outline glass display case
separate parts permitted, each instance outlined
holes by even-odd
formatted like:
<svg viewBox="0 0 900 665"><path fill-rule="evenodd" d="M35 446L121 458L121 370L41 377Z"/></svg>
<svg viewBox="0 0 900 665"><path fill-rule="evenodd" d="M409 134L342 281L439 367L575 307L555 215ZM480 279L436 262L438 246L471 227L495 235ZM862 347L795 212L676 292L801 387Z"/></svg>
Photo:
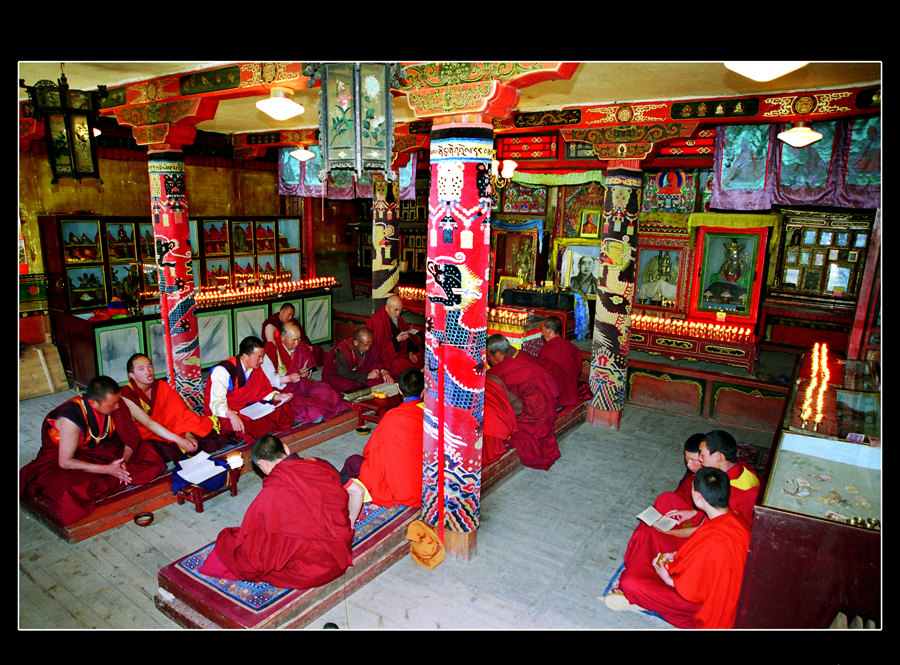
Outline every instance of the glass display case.
<svg viewBox="0 0 900 665"><path fill-rule="evenodd" d="M798 363L782 426L776 434L756 507L735 628L827 628L839 612L881 624L881 568L882 470L879 385L870 365L830 357L820 346Z"/></svg>

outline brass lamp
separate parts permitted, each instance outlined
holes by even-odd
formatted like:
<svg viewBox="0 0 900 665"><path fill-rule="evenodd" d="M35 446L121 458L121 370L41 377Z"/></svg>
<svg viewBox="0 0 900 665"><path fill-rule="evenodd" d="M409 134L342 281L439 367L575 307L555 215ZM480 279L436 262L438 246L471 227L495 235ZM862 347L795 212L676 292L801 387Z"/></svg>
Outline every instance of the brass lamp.
<svg viewBox="0 0 900 665"><path fill-rule="evenodd" d="M61 62L61 76L57 83L44 79L31 86L26 85L24 79L20 79L20 86L26 89L33 107L33 114L36 119L45 119L48 151L52 174L51 184L56 184L60 178L97 178L100 182L95 139L95 124L99 117L100 101L107 96L106 86L99 86L97 91L87 92L70 89Z"/></svg>

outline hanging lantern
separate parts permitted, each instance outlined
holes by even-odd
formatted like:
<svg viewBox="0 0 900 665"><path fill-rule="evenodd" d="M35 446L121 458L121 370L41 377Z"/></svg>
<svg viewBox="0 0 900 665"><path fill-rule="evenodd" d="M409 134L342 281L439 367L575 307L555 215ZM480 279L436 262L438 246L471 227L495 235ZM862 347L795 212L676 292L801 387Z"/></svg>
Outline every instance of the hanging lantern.
<svg viewBox="0 0 900 665"><path fill-rule="evenodd" d="M319 145L323 165L321 179L334 171L351 171L358 179L364 174L382 173L387 180L395 180L390 167L393 144L393 109L391 87L398 72L397 65L388 63L310 63L304 73L310 77L307 86L312 87L317 80L321 80L319 104Z"/></svg>
<svg viewBox="0 0 900 665"><path fill-rule="evenodd" d="M94 137L94 128L99 115L100 100L107 96L106 86L98 86L98 91L88 92L70 89L61 64L61 76L56 84L46 79L38 81L34 86L26 86L24 79L20 79L20 87L26 88L33 107L34 119L44 119L46 126L47 145L52 174L51 184L56 184L59 178L66 177L79 179L87 177L100 179Z"/></svg>

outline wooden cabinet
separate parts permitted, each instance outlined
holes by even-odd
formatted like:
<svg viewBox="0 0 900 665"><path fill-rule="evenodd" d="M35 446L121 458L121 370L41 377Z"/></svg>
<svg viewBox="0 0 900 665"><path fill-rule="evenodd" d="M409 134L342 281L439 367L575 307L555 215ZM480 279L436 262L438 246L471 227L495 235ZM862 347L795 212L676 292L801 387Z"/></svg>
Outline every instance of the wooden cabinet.
<svg viewBox="0 0 900 665"><path fill-rule="evenodd" d="M874 621L881 628L881 531L882 505L880 429L871 429L880 420L878 385L870 369L858 363L828 362L830 373L819 410L815 383L811 384L811 364L808 357L795 375L792 395L768 460L767 478L754 511L754 520L735 628L827 628L838 612ZM813 407L807 411L807 389L813 384ZM819 412L823 417L816 423Z"/></svg>

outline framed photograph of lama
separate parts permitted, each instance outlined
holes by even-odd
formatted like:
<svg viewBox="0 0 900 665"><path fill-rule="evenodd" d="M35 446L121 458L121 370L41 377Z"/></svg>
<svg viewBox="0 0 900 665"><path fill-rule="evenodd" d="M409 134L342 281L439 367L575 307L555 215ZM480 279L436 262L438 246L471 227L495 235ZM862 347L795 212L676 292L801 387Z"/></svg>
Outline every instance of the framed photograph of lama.
<svg viewBox="0 0 900 665"><path fill-rule="evenodd" d="M583 209L580 214L579 238L599 238L599 227L601 222L603 210L598 208L596 209Z"/></svg>
<svg viewBox="0 0 900 665"><path fill-rule="evenodd" d="M686 237L677 239L642 235L639 240L636 258L636 287L633 307L640 309L687 313L687 296L690 284L690 260L689 241Z"/></svg>
<svg viewBox="0 0 900 665"><path fill-rule="evenodd" d="M739 229L699 227L697 232L696 249L689 312L691 318L732 321L753 324L757 321L765 262L768 228Z"/></svg>
<svg viewBox="0 0 900 665"><path fill-rule="evenodd" d="M554 275L556 283L559 287L577 290L590 300L596 298L600 267L601 247L597 240L583 239L567 239L556 238L554 242L550 259L549 274Z"/></svg>

